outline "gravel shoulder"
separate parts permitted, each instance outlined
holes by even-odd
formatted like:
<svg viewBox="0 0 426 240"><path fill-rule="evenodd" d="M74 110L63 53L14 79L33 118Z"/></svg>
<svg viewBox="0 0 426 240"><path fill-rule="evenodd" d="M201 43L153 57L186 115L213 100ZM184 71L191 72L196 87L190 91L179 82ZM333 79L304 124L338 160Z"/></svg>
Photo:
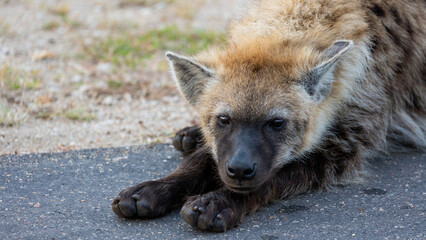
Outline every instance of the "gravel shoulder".
<svg viewBox="0 0 426 240"><path fill-rule="evenodd" d="M174 132L197 121L197 115L179 94L173 81L170 77L164 51L169 48L182 54L190 54L216 42L213 38L224 34L226 26L230 19L237 16L247 2L242 0L199 0L195 1L181 0L114 0L110 1L62 0L0 0L0 154L16 154L40 152L57 152L74 149L123 146L161 142L167 143ZM207 45L202 42L207 39Z"/></svg>

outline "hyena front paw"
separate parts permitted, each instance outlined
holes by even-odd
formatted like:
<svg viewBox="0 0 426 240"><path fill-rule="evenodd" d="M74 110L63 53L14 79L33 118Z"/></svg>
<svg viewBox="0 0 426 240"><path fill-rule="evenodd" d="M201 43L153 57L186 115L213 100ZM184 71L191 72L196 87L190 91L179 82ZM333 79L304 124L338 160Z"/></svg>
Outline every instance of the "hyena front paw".
<svg viewBox="0 0 426 240"><path fill-rule="evenodd" d="M163 215L177 204L180 203L170 190L170 186L166 183L155 181L149 181L123 190L119 194L113 201L112 205L112 209L118 216L126 218L133 218L137 217L144 218L151 218Z"/></svg>
<svg viewBox="0 0 426 240"><path fill-rule="evenodd" d="M173 139L173 146L178 150L184 153L189 153L195 150L202 140L202 136L201 132L200 127L196 126L191 126L193 127L187 127L182 129L178 131Z"/></svg>
<svg viewBox="0 0 426 240"><path fill-rule="evenodd" d="M237 209L232 204L233 201L222 195L214 192L210 192L201 196L193 196L185 203L180 212L183 219L190 225L194 227L198 227L199 229L216 232L224 232L237 226L240 219L240 214L237 213Z"/></svg>

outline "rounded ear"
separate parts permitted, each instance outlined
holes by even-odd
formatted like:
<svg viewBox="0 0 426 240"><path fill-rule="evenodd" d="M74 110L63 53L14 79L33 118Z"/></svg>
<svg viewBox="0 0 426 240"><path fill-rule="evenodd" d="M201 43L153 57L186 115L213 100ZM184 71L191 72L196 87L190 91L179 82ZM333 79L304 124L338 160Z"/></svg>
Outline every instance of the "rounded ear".
<svg viewBox="0 0 426 240"><path fill-rule="evenodd" d="M333 45L326 49L323 53L322 62L315 67L308 73L306 78L303 82L303 85L307 93L312 97L314 101L319 102L323 100L327 96L330 91L331 85L334 79L333 78L334 67L342 55L352 48L353 44L353 40L338 40L333 43Z"/></svg>
<svg viewBox="0 0 426 240"><path fill-rule="evenodd" d="M175 81L176 81L180 91L182 94L191 105L195 106L198 104L200 96L202 95L205 90L207 83L213 80L213 71L204 66L193 61L188 58L179 55L171 52L165 53L171 68L171 74Z"/></svg>

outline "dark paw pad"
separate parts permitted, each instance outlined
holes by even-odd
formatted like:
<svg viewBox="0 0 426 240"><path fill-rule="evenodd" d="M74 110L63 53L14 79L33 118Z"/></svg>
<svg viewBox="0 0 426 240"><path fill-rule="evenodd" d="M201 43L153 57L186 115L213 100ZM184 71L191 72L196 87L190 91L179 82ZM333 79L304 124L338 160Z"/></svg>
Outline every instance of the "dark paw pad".
<svg viewBox="0 0 426 240"><path fill-rule="evenodd" d="M180 213L183 219L189 224L194 227L198 227L199 229L216 232L224 232L235 227L238 221L238 218L235 214L232 208L221 199L215 198L214 194L207 194L203 196L196 198L194 197L187 201L182 208Z"/></svg>
<svg viewBox="0 0 426 240"><path fill-rule="evenodd" d="M193 126L195 127L187 127L177 132L174 138L173 139L173 146L178 150L184 153L189 153L195 150L200 144L202 140L202 135L199 127Z"/></svg>
<svg viewBox="0 0 426 240"><path fill-rule="evenodd" d="M161 183L151 182L146 182L130 188L123 190L113 201L112 205L112 209L116 215L125 218L153 218L162 215L169 210L173 205L175 199L169 194L165 191L155 191L162 188Z"/></svg>

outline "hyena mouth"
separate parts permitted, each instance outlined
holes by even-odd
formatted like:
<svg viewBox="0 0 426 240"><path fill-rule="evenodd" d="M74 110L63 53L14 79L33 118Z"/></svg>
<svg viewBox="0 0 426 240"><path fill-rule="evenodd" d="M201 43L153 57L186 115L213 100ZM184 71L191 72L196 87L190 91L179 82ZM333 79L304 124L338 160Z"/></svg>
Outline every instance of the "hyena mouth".
<svg viewBox="0 0 426 240"><path fill-rule="evenodd" d="M231 186L227 185L226 187L232 191L239 193L248 193L253 192L258 188L256 187L247 187L235 186Z"/></svg>

